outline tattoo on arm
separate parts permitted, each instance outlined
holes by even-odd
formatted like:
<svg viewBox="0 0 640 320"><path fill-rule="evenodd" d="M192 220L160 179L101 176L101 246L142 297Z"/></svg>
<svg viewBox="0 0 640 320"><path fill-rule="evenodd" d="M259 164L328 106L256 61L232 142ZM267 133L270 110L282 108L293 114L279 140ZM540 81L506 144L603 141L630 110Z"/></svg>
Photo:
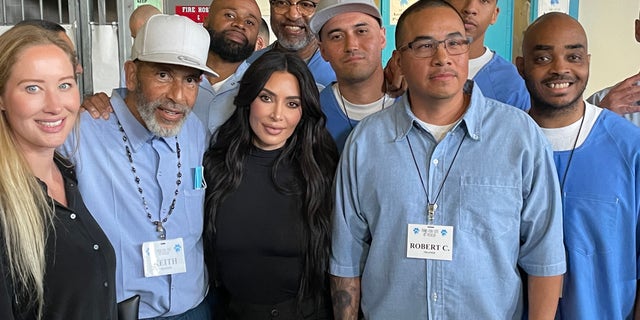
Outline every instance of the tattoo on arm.
<svg viewBox="0 0 640 320"><path fill-rule="evenodd" d="M354 320L358 318L359 305L360 299L360 277L347 278L331 276L331 291L334 314L336 320Z"/></svg>

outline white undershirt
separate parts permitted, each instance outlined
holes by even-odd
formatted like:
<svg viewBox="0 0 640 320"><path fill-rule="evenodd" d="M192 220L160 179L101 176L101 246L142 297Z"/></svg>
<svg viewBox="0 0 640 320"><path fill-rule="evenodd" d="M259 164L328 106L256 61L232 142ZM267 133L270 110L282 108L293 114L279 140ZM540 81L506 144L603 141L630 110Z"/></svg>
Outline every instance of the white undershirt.
<svg viewBox="0 0 640 320"><path fill-rule="evenodd" d="M379 99L371 103L367 104L355 104L350 102L342 97L341 97L337 83L332 84L332 90L335 97L338 103L342 110L348 118L354 120L359 121L371 114L381 110L390 106L394 103L394 99L386 94ZM347 111L345 113L345 107Z"/></svg>
<svg viewBox="0 0 640 320"><path fill-rule="evenodd" d="M473 79L475 76L480 70L483 67L493 58L494 54L489 48L485 46L485 51L480 57L472 59L469 59L469 70L468 79Z"/></svg>
<svg viewBox="0 0 640 320"><path fill-rule="evenodd" d="M227 78L221 81L215 83L211 85L214 92L215 93L217 94L221 87L228 81L230 77L227 77Z"/></svg>
<svg viewBox="0 0 640 320"><path fill-rule="evenodd" d="M426 130L432 134L438 144L444 138L451 128L455 125L457 121L453 123L446 125L433 125L416 118L418 123Z"/></svg>
<svg viewBox="0 0 640 320"><path fill-rule="evenodd" d="M575 144L577 148L583 144L594 125L599 115L602 111L602 109L591 104L585 102L586 110L585 108L584 122L582 125L582 129L580 129L582 118L579 119L575 122L567 126L559 128L541 128L543 132L551 144L553 151L563 151L572 150ZM580 130L580 134L576 144L576 136Z"/></svg>

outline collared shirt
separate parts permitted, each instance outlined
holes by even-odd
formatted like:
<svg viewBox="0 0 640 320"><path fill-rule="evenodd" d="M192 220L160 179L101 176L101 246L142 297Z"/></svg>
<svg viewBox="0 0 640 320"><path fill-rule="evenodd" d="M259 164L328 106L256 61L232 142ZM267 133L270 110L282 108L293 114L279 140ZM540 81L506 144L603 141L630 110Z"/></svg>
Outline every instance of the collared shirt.
<svg viewBox="0 0 640 320"><path fill-rule="evenodd" d="M117 319L115 284L116 257L108 238L86 208L78 189L73 167L67 162L56 157L54 161L62 174L67 205L66 207L55 200L53 226L49 231L45 251L46 270L43 278L44 296L43 319L58 320L102 319L107 320ZM36 319L37 309L35 305L28 303L36 301L17 301L14 290L16 286L11 279L4 241L5 236L0 230L0 251L2 255L0 259L0 319L6 320L21 319ZM47 185L40 180L43 191L47 192Z"/></svg>
<svg viewBox="0 0 640 320"><path fill-rule="evenodd" d="M108 236L115 250L117 259L116 281L117 299L121 301L136 294L141 295L140 318L175 315L183 313L195 307L203 300L207 287L207 278L204 263L202 238L204 189L193 189L193 169L202 165L205 134L203 124L191 113L185 121L177 137L181 151L181 183L173 212L164 224L167 239L183 238L187 272L170 275L144 278L141 246L143 242L159 240L155 227L147 216L125 150L123 135L118 126L119 120L127 136L127 143L131 151L134 165L153 221L166 217L176 189L177 159L175 137L163 138L155 136L133 117L124 102L124 90L114 90L111 101L115 113L107 120L93 120L87 113L83 113L79 140L71 136L64 144L64 151L75 163L80 191L88 208ZM77 152L73 153L76 140L79 144Z"/></svg>
<svg viewBox="0 0 640 320"><path fill-rule="evenodd" d="M470 107L440 143L436 143L432 135L417 124L417 119L411 111L406 94L391 107L362 119L347 140L336 176L336 207L333 226L330 274L342 277L361 277L361 305L366 319L520 319L523 312L523 276L518 267L533 276L554 276L566 272L559 188L549 145L537 126L525 112L490 99L484 98L479 90L472 89ZM427 224L427 198L424 188L428 194L429 200L438 204L433 225L453 226L453 261L424 260L406 257L408 224ZM466 93L470 92L473 82L467 82Z"/></svg>
<svg viewBox="0 0 640 320"><path fill-rule="evenodd" d="M637 283L640 278L640 257L637 249L640 245L639 225L640 205L640 129L608 110L602 110L588 134L587 139L574 150L555 151L554 156L559 178L566 176L563 193L564 223L564 236L567 253L568 271L564 278L563 296L560 300L558 312L560 319L632 319L637 291ZM596 105L586 104L587 113L595 113ZM583 130L588 128L586 120Z"/></svg>
<svg viewBox="0 0 640 320"><path fill-rule="evenodd" d="M523 79L518 72L515 66L510 62L501 57L498 53L493 52L493 56L489 62L482 67L474 77L473 80L481 90L485 97L497 100L501 102L518 108L525 111L530 110L530 96Z"/></svg>
<svg viewBox="0 0 640 320"><path fill-rule="evenodd" d="M206 139L207 145L212 136L214 140L221 125L225 123L231 116L235 110L234 100L238 92L241 79L250 64L244 60L238 67L235 73L231 75L217 91L213 90L211 83L204 76L200 83L198 95L192 112L201 120L206 128Z"/></svg>
<svg viewBox="0 0 640 320"><path fill-rule="evenodd" d="M313 76L319 91L322 91L325 87L329 86L332 82L336 81L336 76L334 71L329 63L323 59L318 48L307 62L307 65ZM274 42L269 46L253 53L247 60L250 63L252 63L265 53L276 48L277 42Z"/></svg>

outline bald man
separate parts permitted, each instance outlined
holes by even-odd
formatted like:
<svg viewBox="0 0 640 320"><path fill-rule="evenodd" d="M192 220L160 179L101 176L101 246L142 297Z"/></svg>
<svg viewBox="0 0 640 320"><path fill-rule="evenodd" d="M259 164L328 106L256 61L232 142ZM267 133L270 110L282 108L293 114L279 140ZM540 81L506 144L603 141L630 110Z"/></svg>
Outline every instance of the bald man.
<svg viewBox="0 0 640 320"><path fill-rule="evenodd" d="M640 138L640 129L611 111L597 107L584 101L583 94L588 80L590 59L585 31L578 21L563 13L549 13L537 19L526 31L523 42L523 56L517 58L516 63L530 93L532 104L530 115L539 125L551 143L562 192L564 235L568 266L557 315L562 319L632 319L636 309L639 259L638 217L640 210Z"/></svg>
<svg viewBox="0 0 640 320"><path fill-rule="evenodd" d="M135 39L138 32L150 17L157 14L161 14L160 10L154 6L150 5L143 5L136 8L132 13L129 20L129 25L131 37Z"/></svg>

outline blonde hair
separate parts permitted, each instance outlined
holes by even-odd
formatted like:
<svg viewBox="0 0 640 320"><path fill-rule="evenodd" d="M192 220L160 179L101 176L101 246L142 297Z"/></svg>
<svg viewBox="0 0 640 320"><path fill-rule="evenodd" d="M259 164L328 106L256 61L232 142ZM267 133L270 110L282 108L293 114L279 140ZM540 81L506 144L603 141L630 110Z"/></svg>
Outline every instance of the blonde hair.
<svg viewBox="0 0 640 320"><path fill-rule="evenodd" d="M53 225L53 201L46 195L17 146L12 129L3 110L0 115L0 177L0 231L9 265L16 300L28 303L20 308L36 307L36 318L41 319L44 305L44 290L43 281L46 268L45 253L46 242ZM39 45L53 44L61 48L68 56L74 67L77 62L72 49L54 33L32 26L27 25L14 27L0 35L0 95L5 93L7 82L19 57L27 48Z"/></svg>

